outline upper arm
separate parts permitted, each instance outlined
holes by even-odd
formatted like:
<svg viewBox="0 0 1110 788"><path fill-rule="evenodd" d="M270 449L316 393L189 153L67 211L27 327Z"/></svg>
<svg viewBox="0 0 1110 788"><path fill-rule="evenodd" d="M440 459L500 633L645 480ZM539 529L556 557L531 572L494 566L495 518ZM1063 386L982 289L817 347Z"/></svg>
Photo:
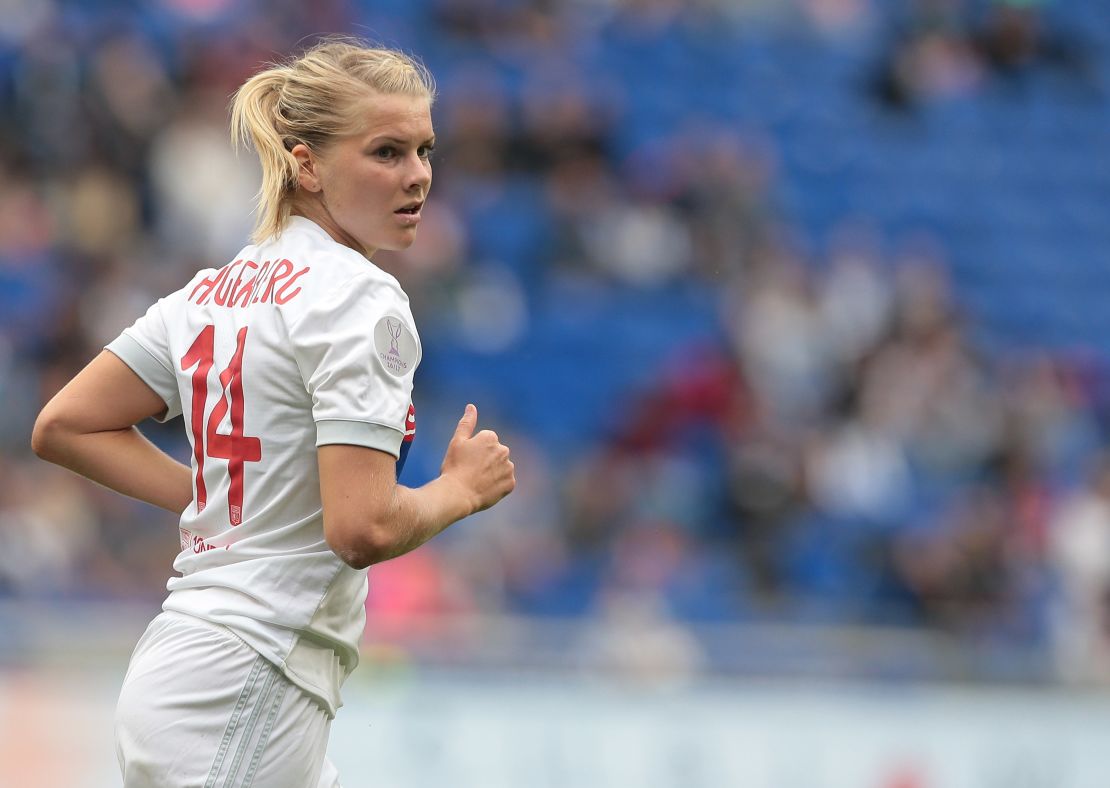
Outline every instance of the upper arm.
<svg viewBox="0 0 1110 788"><path fill-rule="evenodd" d="M38 451L53 433L83 434L128 428L147 418L159 416L167 412L166 402L126 364L109 351L102 351L46 404L36 422L32 441Z"/></svg>
<svg viewBox="0 0 1110 788"><path fill-rule="evenodd" d="M396 482L396 458L389 453L371 448L346 444L328 444L317 448L325 538L331 548L349 564L361 567L373 562L375 552L388 536L382 533L391 509Z"/></svg>

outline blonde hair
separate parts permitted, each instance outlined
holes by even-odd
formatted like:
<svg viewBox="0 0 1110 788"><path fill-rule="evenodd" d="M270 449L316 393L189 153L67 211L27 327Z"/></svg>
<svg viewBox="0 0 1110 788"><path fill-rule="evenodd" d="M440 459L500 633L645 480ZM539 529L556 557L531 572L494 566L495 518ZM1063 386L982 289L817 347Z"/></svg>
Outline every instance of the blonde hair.
<svg viewBox="0 0 1110 788"><path fill-rule="evenodd" d="M233 96L231 111L232 142L256 148L262 167L262 182L257 198L257 218L252 239L257 243L280 233L289 217L292 197L298 187L299 164L290 151L301 142L317 153L335 137L353 130L357 102L373 92L389 95L399 94L435 98L435 83L429 71L417 60L399 51L368 46L354 39L328 38L309 49L300 57L283 64L275 64L249 78Z"/></svg>

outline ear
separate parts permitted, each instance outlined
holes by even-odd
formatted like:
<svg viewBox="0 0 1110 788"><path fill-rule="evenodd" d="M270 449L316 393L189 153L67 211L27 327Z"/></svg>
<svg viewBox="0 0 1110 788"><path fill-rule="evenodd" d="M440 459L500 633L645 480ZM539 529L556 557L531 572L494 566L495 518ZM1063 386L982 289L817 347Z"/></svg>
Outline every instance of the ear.
<svg viewBox="0 0 1110 788"><path fill-rule="evenodd" d="M310 192L319 192L323 189L319 171L319 160L310 148L303 143L298 143L289 151L298 162L298 186Z"/></svg>

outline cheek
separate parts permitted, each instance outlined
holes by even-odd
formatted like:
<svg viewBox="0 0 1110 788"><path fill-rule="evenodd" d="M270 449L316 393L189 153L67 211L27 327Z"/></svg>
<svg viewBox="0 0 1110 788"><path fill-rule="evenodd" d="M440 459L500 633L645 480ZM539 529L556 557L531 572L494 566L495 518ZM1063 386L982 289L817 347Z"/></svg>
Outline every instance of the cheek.
<svg viewBox="0 0 1110 788"><path fill-rule="evenodd" d="M389 172L383 172L380 168L364 167L358 180L356 187L361 196L368 201L375 200L384 200L388 204L392 199L396 187Z"/></svg>
<svg viewBox="0 0 1110 788"><path fill-rule="evenodd" d="M361 171L353 170L347 173L339 190L343 204L360 211L389 205L389 190L383 184L380 175L366 172L365 165L361 165Z"/></svg>

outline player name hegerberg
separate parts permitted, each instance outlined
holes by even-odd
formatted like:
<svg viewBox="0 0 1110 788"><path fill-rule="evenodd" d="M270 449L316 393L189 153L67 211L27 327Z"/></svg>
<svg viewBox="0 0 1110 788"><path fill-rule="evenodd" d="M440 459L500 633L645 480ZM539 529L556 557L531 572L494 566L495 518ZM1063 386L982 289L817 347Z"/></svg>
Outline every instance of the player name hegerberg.
<svg viewBox="0 0 1110 788"><path fill-rule="evenodd" d="M211 302L227 308L242 307L261 302L268 303L285 304L301 292L301 286L294 286L298 279L311 270L307 265L294 273L295 265L289 260L284 258L276 261L265 261L260 265L254 261L238 259L222 267L213 278L204 278L194 288L187 299L199 305Z"/></svg>

